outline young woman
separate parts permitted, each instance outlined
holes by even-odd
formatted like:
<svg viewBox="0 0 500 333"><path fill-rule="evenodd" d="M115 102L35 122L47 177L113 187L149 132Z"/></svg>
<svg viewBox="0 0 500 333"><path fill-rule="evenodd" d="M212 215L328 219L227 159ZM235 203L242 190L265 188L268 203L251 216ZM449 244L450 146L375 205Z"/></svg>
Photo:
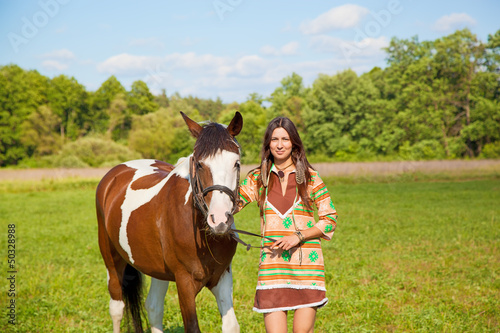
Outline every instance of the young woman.
<svg viewBox="0 0 500 333"><path fill-rule="evenodd" d="M294 311L293 332L313 332L317 309L327 304L324 271L324 264L321 246L321 239L330 240L336 226L337 213L327 189L318 174L308 162L302 142L295 126L289 118L279 117L270 121L265 134L261 154L261 163L259 167L249 172L240 189L240 195L245 205L256 200L260 208L262 236L273 238L275 242L263 238L257 286L253 310L264 314L266 332L287 332L287 311ZM312 205L316 206L319 220L315 221Z"/></svg>

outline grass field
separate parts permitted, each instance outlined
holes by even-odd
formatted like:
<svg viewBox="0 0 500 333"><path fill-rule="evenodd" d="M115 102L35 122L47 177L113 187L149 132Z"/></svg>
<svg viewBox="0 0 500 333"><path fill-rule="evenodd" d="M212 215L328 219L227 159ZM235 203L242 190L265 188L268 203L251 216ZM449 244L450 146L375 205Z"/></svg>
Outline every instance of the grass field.
<svg viewBox="0 0 500 333"><path fill-rule="evenodd" d="M316 332L500 332L500 177L496 174L463 181L458 177L405 177L385 179L343 180L325 179L340 216L337 230L332 241L323 242L327 271L328 306L318 311ZM106 286L106 272L98 249L94 199L95 180L72 180L29 183L0 183L0 217L2 232L0 236L2 285L0 332L111 332L112 326L108 311L109 297ZM257 274L258 250L239 247L233 262L235 311L243 332L264 332L262 316L251 310ZM9 224L15 224L16 247L15 280L17 325L8 325L8 285L7 246ZM203 332L219 332L221 323L214 297L205 289L197 297L200 325ZM172 282L166 298L164 326L166 332L183 332L175 286ZM257 207L251 205L236 217L238 228L258 232ZM254 239L242 236L245 240L256 243Z"/></svg>

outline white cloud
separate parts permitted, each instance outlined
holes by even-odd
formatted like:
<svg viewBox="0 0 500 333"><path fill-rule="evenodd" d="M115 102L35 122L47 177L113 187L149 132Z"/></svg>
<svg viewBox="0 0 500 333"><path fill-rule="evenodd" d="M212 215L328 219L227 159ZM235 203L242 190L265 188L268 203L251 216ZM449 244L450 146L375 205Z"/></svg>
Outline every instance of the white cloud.
<svg viewBox="0 0 500 333"><path fill-rule="evenodd" d="M138 75L158 75L164 72L171 73L177 71L198 75L211 75L224 77L233 75L240 76L253 76L258 75L264 71L270 66L270 62L256 55L248 55L233 59L225 57L221 57L208 54L198 55L192 51L187 53L175 53L162 57L141 56L124 53L109 58L97 65L98 71L104 73L127 76Z"/></svg>
<svg viewBox="0 0 500 333"><path fill-rule="evenodd" d="M164 63L168 68L175 69L186 69L186 70L199 72L201 70L208 72L217 72L219 67L223 67L229 65L231 61L229 58L216 56L209 54L198 55L192 51L187 53L176 53L170 54L164 57Z"/></svg>
<svg viewBox="0 0 500 333"><path fill-rule="evenodd" d="M311 46L321 52L332 53L342 57L349 63L358 59L367 58L372 58L377 60L385 55L385 52L381 49L389 45L389 40L386 36L381 36L377 38L367 37L359 41L350 41L339 38L326 35L321 35L319 36L314 36L311 40Z"/></svg>
<svg viewBox="0 0 500 333"><path fill-rule="evenodd" d="M462 28L466 26L473 26L476 24L476 20L471 17L465 13L451 13L453 14L443 16L436 21L433 26L433 29L437 31L451 31Z"/></svg>
<svg viewBox="0 0 500 333"><path fill-rule="evenodd" d="M250 55L248 56L244 56L237 60L231 73L234 73L235 75L247 77L250 76L256 76L264 74L269 67L269 62L256 55Z"/></svg>
<svg viewBox="0 0 500 333"><path fill-rule="evenodd" d="M298 42L294 41L283 45L280 49L276 49L275 47L268 45L263 46L260 51L263 55L272 56L284 56L297 55L300 44Z"/></svg>
<svg viewBox="0 0 500 333"><path fill-rule="evenodd" d="M98 71L102 73L106 73L114 75L141 75L153 70L162 63L160 57L140 56L132 55L125 53L121 54L117 55L109 58L103 62L97 65Z"/></svg>
<svg viewBox="0 0 500 333"><path fill-rule="evenodd" d="M366 8L356 5L351 4L348 4L333 8L310 21L303 22L300 27L301 32L305 34L318 34L340 29L352 28L359 24L363 17L368 14L369 10Z"/></svg>
<svg viewBox="0 0 500 333"><path fill-rule="evenodd" d="M68 68L68 65L64 63L60 62L56 60L46 60L42 62L42 64L43 68L49 71L62 71Z"/></svg>
<svg viewBox="0 0 500 333"><path fill-rule="evenodd" d="M285 44L281 49L281 53L284 55L296 55L298 51L300 44L297 42L292 42Z"/></svg>
<svg viewBox="0 0 500 333"><path fill-rule="evenodd" d="M236 57L226 57L209 54L198 54L193 52L183 53L173 53L160 57L126 54L120 54L109 58L97 65L98 70L103 73L116 75L124 85L129 85L136 80L142 80L146 82L153 93L159 93L162 89L166 89L168 93L178 92L182 95L193 95L203 98L215 98L220 97L227 103L234 101L243 102L251 92L257 92L265 96L270 94L279 86L282 79L294 72L302 76L305 84L310 85L317 77L319 73L332 75L339 71L349 67L358 72L367 68L367 64L372 67L373 59L383 58L383 52L377 49L381 46L385 46L389 43L385 37L364 39L357 46L361 52L351 59L347 59L342 55L342 51L339 46L344 40L327 36L315 36L318 44L314 47L322 47L322 51L336 54L326 59L294 62L286 62L275 59L268 59L260 55L244 55ZM274 51L283 52L290 52L298 48L298 44L288 43Z"/></svg>
<svg viewBox="0 0 500 333"><path fill-rule="evenodd" d="M73 52L72 52L67 49L59 49L61 50L56 50L43 54L39 57L49 59L55 59L67 61L72 60L76 58Z"/></svg>

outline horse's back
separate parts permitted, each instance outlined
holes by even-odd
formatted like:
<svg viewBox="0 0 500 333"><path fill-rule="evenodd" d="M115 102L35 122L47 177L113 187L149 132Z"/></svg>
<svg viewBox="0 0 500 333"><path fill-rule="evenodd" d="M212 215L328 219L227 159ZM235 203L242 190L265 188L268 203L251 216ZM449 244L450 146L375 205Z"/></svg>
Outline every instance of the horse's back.
<svg viewBox="0 0 500 333"><path fill-rule="evenodd" d="M165 185L173 174L174 165L155 160L134 160L117 165L106 174L98 185L96 196L96 206L100 227L123 258L132 263L136 260L140 263L147 259L153 270L163 270L163 264L160 241L160 232L156 223L164 212L160 209L150 209L150 207L158 207L157 199L168 200L165 196L170 190Z"/></svg>
<svg viewBox="0 0 500 333"><path fill-rule="evenodd" d="M168 163L161 161L149 159L140 159L138 160L132 160L118 165L109 170L99 183L97 190L97 197L98 201L102 197L106 197L111 186L122 188L127 187L134 180L134 187L139 188L143 187L144 188L150 187L167 177L174 168L174 166ZM140 180L137 185L137 180Z"/></svg>

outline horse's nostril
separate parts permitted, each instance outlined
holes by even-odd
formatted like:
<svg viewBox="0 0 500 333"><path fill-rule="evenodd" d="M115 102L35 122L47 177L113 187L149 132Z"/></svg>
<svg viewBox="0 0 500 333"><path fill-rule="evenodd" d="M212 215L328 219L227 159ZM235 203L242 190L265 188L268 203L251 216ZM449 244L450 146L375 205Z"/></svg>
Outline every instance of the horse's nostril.
<svg viewBox="0 0 500 333"><path fill-rule="evenodd" d="M210 216L212 220L212 221L215 225L215 221L214 214L211 214Z"/></svg>

